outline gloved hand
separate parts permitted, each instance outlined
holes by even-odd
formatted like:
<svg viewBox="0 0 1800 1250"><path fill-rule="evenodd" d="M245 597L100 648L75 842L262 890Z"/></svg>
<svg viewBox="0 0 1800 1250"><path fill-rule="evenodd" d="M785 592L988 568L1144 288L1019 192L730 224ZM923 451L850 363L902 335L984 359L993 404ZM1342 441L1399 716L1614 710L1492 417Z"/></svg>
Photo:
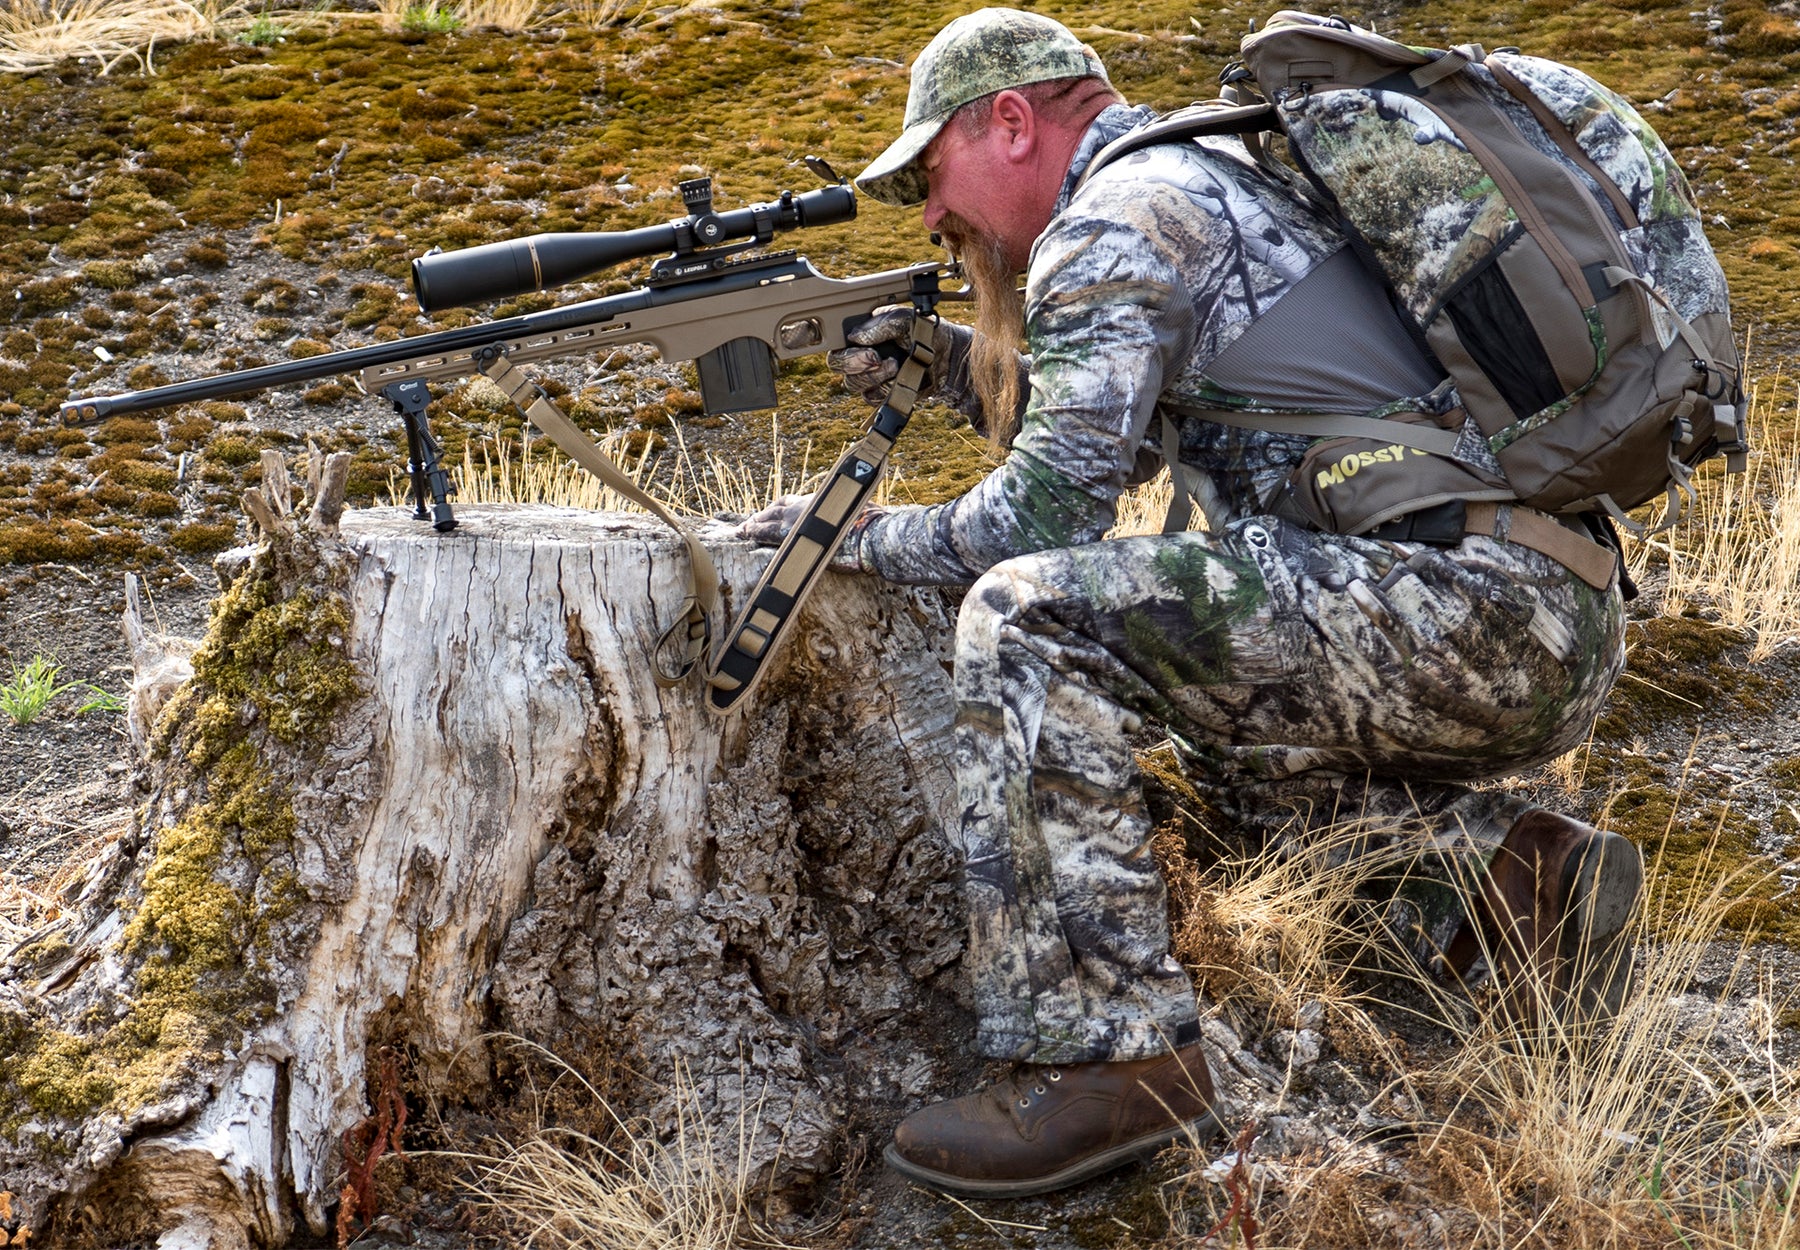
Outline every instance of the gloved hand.
<svg viewBox="0 0 1800 1250"><path fill-rule="evenodd" d="M809 494L791 494L778 497L766 507L740 524L738 533L742 537L761 546L778 546L801 517L814 497ZM868 505L851 521L848 533L829 565L834 570L844 572L863 572L872 571L861 559L861 541L864 531L871 520L885 510L877 505Z"/></svg>
<svg viewBox="0 0 1800 1250"><path fill-rule="evenodd" d="M739 527L740 536L760 546L779 546L812 499L811 495L789 494L778 497L763 509L742 522Z"/></svg>
<svg viewBox="0 0 1800 1250"><path fill-rule="evenodd" d="M909 306L893 306L876 310L872 318L847 334L847 341L856 345L827 353L826 362L829 368L844 375L846 388L860 393L869 404L878 405L885 402L900 365L875 350L877 345L892 342L910 348L913 313ZM935 356L920 394L921 399L940 392L947 378L967 375L966 360L974 331L939 318L934 325L932 346Z"/></svg>

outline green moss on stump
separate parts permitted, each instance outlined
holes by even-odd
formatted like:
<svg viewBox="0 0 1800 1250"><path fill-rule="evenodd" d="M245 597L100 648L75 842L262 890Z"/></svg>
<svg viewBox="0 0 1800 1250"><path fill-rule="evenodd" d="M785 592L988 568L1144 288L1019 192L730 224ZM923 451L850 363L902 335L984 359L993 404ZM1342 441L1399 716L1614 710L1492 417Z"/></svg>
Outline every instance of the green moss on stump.
<svg viewBox="0 0 1800 1250"><path fill-rule="evenodd" d="M93 1036L79 1036L14 1014L0 1015L0 1126L13 1131L36 1114L76 1119L99 1114L124 1115L167 1096L171 1083L213 1061L273 1009L274 931L303 901L291 868L293 778L323 747L333 714L362 690L346 653L349 615L342 597L312 588L283 597L264 564L240 577L216 606L207 639L194 657L195 679L178 693L159 723L154 747L172 772L194 771L189 786L198 796L171 825L155 830L139 896L125 900L121 951L133 972L116 1022Z"/></svg>

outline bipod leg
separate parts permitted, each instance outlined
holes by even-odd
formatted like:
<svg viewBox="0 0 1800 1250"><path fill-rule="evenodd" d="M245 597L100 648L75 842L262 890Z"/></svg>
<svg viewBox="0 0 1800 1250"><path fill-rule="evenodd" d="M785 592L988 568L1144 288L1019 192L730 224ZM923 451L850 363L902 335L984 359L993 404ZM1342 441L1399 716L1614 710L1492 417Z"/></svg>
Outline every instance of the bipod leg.
<svg viewBox="0 0 1800 1250"><path fill-rule="evenodd" d="M426 413L431 397L427 386L421 380L402 380L381 388L380 394L391 401L403 420L408 442L408 470L415 502L415 519L431 520L436 531L447 532L457 527L457 522L452 513L448 498L455 491L449 475L440 462L441 449L430 433ZM427 513L426 502L428 494L431 501L431 511Z"/></svg>

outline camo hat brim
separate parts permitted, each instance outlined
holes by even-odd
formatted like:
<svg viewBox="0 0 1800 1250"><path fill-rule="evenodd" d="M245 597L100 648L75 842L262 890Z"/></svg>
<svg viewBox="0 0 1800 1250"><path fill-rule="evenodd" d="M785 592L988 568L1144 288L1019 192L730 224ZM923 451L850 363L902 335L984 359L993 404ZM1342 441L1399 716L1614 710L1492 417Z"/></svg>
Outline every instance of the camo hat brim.
<svg viewBox="0 0 1800 1250"><path fill-rule="evenodd" d="M971 101L1002 90L1055 79L1094 77L1110 81L1097 54L1060 23L1040 15L1007 8L986 8L953 20L924 48L912 66L902 134L854 180L857 187L876 200L895 205L917 204L927 197L927 182L916 162L955 111Z"/></svg>

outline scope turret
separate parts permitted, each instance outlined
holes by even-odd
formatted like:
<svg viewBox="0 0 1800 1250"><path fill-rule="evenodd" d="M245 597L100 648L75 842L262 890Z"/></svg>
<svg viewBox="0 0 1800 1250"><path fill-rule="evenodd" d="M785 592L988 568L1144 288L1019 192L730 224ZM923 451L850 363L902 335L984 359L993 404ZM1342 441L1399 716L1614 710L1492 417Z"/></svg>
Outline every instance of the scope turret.
<svg viewBox="0 0 1800 1250"><path fill-rule="evenodd" d="M740 248L768 242L775 232L852 220L856 212L855 195L850 185L834 185L802 193L784 192L777 201L716 213L710 210L710 193L700 196L697 181L682 184L684 199L695 212L666 224L627 231L546 233L448 252L433 251L413 260L412 283L421 309L427 312L503 299L576 281L617 264L666 253L673 257L705 256L708 251L741 239Z"/></svg>

